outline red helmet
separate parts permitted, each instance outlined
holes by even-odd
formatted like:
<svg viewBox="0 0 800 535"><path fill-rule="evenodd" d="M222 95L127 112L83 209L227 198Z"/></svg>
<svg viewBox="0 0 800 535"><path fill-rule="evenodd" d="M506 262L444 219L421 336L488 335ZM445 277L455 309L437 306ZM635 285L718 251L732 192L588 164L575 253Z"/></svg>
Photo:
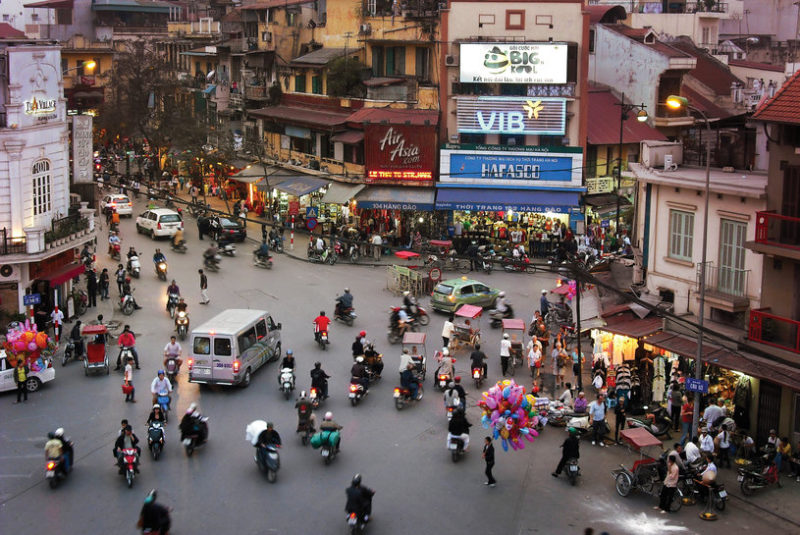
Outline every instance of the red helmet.
<svg viewBox="0 0 800 535"><path fill-rule="evenodd" d="M130 277L126 277L125 280L127 282L131 282L131 278Z"/></svg>
<svg viewBox="0 0 800 535"><path fill-rule="evenodd" d="M366 332L362 330L359 334L360 337L364 337L366 336Z"/></svg>
<svg viewBox="0 0 800 535"><path fill-rule="evenodd" d="M456 383L460 383L461 379L461 377L460 376L456 376L455 375L454 380Z"/></svg>

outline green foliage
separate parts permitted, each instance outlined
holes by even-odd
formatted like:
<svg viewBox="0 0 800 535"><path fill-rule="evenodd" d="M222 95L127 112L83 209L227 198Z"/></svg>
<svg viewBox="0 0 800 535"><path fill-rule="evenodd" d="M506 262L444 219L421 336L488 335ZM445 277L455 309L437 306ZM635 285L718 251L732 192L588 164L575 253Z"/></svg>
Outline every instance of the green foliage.
<svg viewBox="0 0 800 535"><path fill-rule="evenodd" d="M342 97L363 98L366 93L366 89L362 82L361 76L366 67L357 59L344 57L335 60L328 65L327 80L327 95L335 97Z"/></svg>

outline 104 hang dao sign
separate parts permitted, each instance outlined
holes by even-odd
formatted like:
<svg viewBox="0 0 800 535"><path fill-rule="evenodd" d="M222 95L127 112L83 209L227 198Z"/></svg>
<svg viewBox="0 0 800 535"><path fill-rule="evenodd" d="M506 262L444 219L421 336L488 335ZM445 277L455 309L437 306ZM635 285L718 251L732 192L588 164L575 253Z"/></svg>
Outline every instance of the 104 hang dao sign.
<svg viewBox="0 0 800 535"><path fill-rule="evenodd" d="M566 100L561 98L512 97L481 96L479 97L457 97L457 124L459 133L535 135L565 135Z"/></svg>
<svg viewBox="0 0 800 535"><path fill-rule="evenodd" d="M365 164L368 183L377 183L432 182L435 163L437 141L435 128L431 126L408 125L366 124L365 129Z"/></svg>
<svg viewBox="0 0 800 535"><path fill-rule="evenodd" d="M563 43L461 43L460 48L460 83L503 83L526 84L565 84L567 80L568 46Z"/></svg>

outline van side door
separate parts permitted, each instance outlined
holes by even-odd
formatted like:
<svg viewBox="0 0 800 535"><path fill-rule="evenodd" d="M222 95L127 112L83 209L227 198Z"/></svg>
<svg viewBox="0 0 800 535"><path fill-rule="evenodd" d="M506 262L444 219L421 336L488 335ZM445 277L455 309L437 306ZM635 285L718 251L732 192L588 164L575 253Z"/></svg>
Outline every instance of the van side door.
<svg viewBox="0 0 800 535"><path fill-rule="evenodd" d="M281 329L280 324L276 324L271 316L268 316L266 320L266 327L268 330L268 342L270 349L270 360L277 360L281 357L281 353L279 347L281 344L280 328Z"/></svg>
<svg viewBox="0 0 800 535"><path fill-rule="evenodd" d="M266 344L260 344L256 334L256 329L255 325L244 330L237 336L237 340L242 371L249 367L254 371L265 362Z"/></svg>

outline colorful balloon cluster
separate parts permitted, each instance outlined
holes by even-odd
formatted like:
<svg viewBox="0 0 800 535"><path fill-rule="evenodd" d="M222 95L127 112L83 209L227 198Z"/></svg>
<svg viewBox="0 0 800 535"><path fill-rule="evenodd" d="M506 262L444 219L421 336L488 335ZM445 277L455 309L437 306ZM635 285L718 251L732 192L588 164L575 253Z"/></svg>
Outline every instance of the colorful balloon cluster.
<svg viewBox="0 0 800 535"><path fill-rule="evenodd" d="M538 434L535 428L539 420L536 408L536 399L532 394L527 394L524 387L516 384L513 379L499 382L483 394L477 405L484 411L481 421L484 428L493 430L493 439L502 438L502 447L507 452L509 444L514 450L524 449L523 437L532 443Z"/></svg>
<svg viewBox="0 0 800 535"><path fill-rule="evenodd" d="M15 367L18 359L24 359L32 371L39 371L47 366L42 358L52 355L56 347L54 343L45 332L38 332L36 325L28 320L9 330L6 336L6 340L3 344L10 365Z"/></svg>

